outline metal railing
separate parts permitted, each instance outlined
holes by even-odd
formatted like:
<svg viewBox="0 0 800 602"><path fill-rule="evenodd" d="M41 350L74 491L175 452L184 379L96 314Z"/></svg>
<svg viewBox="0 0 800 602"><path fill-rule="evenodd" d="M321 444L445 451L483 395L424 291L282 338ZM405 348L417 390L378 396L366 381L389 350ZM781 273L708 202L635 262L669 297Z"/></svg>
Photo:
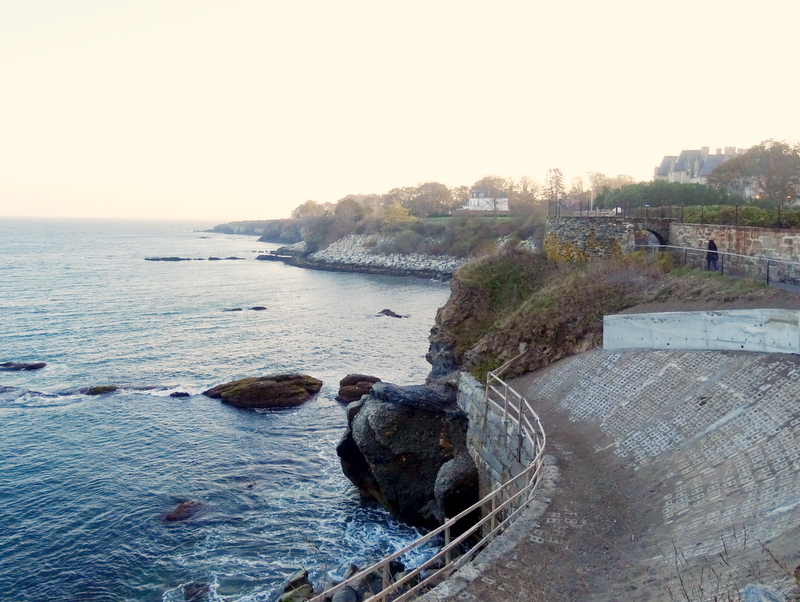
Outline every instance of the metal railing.
<svg viewBox="0 0 800 602"><path fill-rule="evenodd" d="M355 588L363 579L376 574L380 576L383 589L369 599L378 602L401 602L413 599L441 581L474 557L512 522L527 505L539 482L543 464L546 436L540 420L526 399L498 377L519 355L495 371L487 373L486 402L502 410L504 422L509 420L516 426L521 451L524 437L531 441L533 458L528 467L477 502L440 526L405 547L312 598L310 602L323 602L347 586ZM389 565L405 555L439 537L443 537L444 543L439 551L420 565L394 580ZM479 510L483 518L453 538L453 530L459 522Z"/></svg>
<svg viewBox="0 0 800 602"><path fill-rule="evenodd" d="M718 263L720 274L724 275L727 271L729 276L745 277L764 280L767 286L790 285L794 287L800 287L800 263L781 259L733 253L717 250L719 258ZM651 250L655 253L667 251L673 255L681 265L689 267L702 268L706 265L707 249L665 245L638 246L636 250Z"/></svg>

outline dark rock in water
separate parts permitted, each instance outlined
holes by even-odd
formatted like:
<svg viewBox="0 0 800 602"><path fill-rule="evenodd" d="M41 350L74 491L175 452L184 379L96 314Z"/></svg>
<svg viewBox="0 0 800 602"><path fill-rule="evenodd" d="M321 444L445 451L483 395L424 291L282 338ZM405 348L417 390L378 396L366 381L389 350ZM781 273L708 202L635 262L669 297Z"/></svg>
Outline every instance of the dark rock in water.
<svg viewBox="0 0 800 602"><path fill-rule="evenodd" d="M193 516L202 509L203 505L201 503L193 501L180 501L173 509L161 516L163 521L168 522L176 522L185 520Z"/></svg>
<svg viewBox="0 0 800 602"><path fill-rule="evenodd" d="M372 385L382 380L376 377L362 374L349 374L339 381L340 388L336 400L340 402L347 403L358 400L364 395L369 393L372 389Z"/></svg>
<svg viewBox="0 0 800 602"><path fill-rule="evenodd" d="M465 450L457 456L443 464L437 474L434 486L434 494L436 502L435 516L440 523L461 513L478 500L479 492L479 477L476 465L469 453ZM460 533L480 519L480 511L477 510L456 525L455 532Z"/></svg>
<svg viewBox="0 0 800 602"><path fill-rule="evenodd" d="M437 476L444 465L455 458L462 457L457 466L470 460L466 447L467 415L455 404L455 391L450 392L444 387L419 386L403 387L380 382L374 384L371 394L348 406L348 428L337 448L344 474L354 483L363 496L378 501L395 516L406 523L426 528L433 528L441 523L436 494ZM452 495L444 490L444 483L462 484L461 471L452 470L453 476L443 474L440 495L443 504L452 505ZM465 508L477 501L477 491L474 498L468 496L463 501Z"/></svg>
<svg viewBox="0 0 800 602"><path fill-rule="evenodd" d="M308 571L304 569L300 569L290 577L288 581L284 591L289 591L297 588L301 586L306 584L310 584L309 579L308 580L309 575Z"/></svg>
<svg viewBox="0 0 800 602"><path fill-rule="evenodd" d="M219 261L222 259L218 257L209 257L208 260L211 261Z"/></svg>
<svg viewBox="0 0 800 602"><path fill-rule="evenodd" d="M80 389L80 392L87 395L101 395L111 393L117 391L118 387L114 385L96 385L86 388Z"/></svg>
<svg viewBox="0 0 800 602"><path fill-rule="evenodd" d="M184 597L187 602L201 602L206 599L210 589L210 584L203 582L194 582L184 586Z"/></svg>
<svg viewBox="0 0 800 602"><path fill-rule="evenodd" d="M310 599L313 594L313 587L308 578L308 571L303 568L291 576L278 602L302 602Z"/></svg>
<svg viewBox="0 0 800 602"><path fill-rule="evenodd" d="M6 362L4 363L0 363L0 370L7 371L25 371L38 370L43 368L47 365L45 362L27 363Z"/></svg>
<svg viewBox="0 0 800 602"><path fill-rule="evenodd" d="M356 591L352 587L346 586L335 593L333 597L331 598L331 602L358 602L358 595Z"/></svg>
<svg viewBox="0 0 800 602"><path fill-rule="evenodd" d="M236 312L243 311L242 308L233 308L231 309L225 309L222 311L227 312Z"/></svg>
<svg viewBox="0 0 800 602"><path fill-rule="evenodd" d="M255 306L250 308L250 309L256 311L262 311L267 309L266 307L262 306Z"/></svg>
<svg viewBox="0 0 800 602"><path fill-rule="evenodd" d="M171 262L188 261L192 260L189 258L185 258L177 257L171 256L173 257L146 257L145 260L148 261L164 261Z"/></svg>
<svg viewBox="0 0 800 602"><path fill-rule="evenodd" d="M170 392L170 397L179 398L191 397L190 396L191 394L187 392L180 391L176 391L171 393Z"/></svg>
<svg viewBox="0 0 800 602"><path fill-rule="evenodd" d="M378 313L384 315L391 317L397 318L401 318L404 317L398 314L389 309L385 309Z"/></svg>
<svg viewBox="0 0 800 602"><path fill-rule="evenodd" d="M219 385L204 392L208 397L219 398L223 401L242 408L275 408L297 406L308 400L321 389L322 381L307 375L295 374L285 374L260 377L251 377Z"/></svg>
<svg viewBox="0 0 800 602"><path fill-rule="evenodd" d="M287 261L292 259L294 257L291 255L286 255L271 253L269 254L262 254L257 256L255 260L266 261Z"/></svg>

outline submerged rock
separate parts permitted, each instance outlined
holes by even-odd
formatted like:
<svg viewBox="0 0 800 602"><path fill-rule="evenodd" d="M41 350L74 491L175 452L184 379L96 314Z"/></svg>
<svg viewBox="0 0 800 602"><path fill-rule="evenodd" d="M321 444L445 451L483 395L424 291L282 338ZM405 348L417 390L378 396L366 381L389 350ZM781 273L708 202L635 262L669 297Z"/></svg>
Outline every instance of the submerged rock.
<svg viewBox="0 0 800 602"><path fill-rule="evenodd" d="M114 385L94 385L96 386L87 387L80 390L81 393L88 395L101 395L111 393L117 391L118 387Z"/></svg>
<svg viewBox="0 0 800 602"><path fill-rule="evenodd" d="M389 309L384 309L379 312L379 315L383 315L396 318L401 318L404 317L396 313Z"/></svg>
<svg viewBox="0 0 800 602"><path fill-rule="evenodd" d="M210 591L210 584L203 582L193 582L184 586L184 599L188 602L201 602L206 599Z"/></svg>
<svg viewBox="0 0 800 602"><path fill-rule="evenodd" d="M357 400L371 391L374 384L382 380L377 377L361 374L349 374L339 381L340 388L336 400L345 403L349 403Z"/></svg>
<svg viewBox="0 0 800 602"><path fill-rule="evenodd" d="M300 405L309 399L321 389L322 381L307 375L295 374L286 374L260 377L250 377L222 384L205 391L204 395L213 398L218 398L225 402L238 407L247 408L271 408L290 407Z"/></svg>
<svg viewBox="0 0 800 602"><path fill-rule="evenodd" d="M166 522L176 522L185 520L193 516L202 509L203 505L199 502L191 501L181 501L170 511L162 515L162 520Z"/></svg>
<svg viewBox="0 0 800 602"><path fill-rule="evenodd" d="M460 498L466 508L477 500L477 486L473 489L467 483L471 460L466 448L467 416L455 403L455 391L446 391L444 387L428 386L401 387L386 383L375 383L371 394L348 406L348 428L337 448L344 474L354 483L363 496L377 501L403 522L426 528L438 526L445 514L451 514L455 509L455 498ZM441 469L456 457L458 461L450 465L438 480Z"/></svg>
<svg viewBox="0 0 800 602"><path fill-rule="evenodd" d="M43 368L47 365L45 362L27 363L6 362L4 363L0 363L0 370L7 371L25 371L38 370Z"/></svg>

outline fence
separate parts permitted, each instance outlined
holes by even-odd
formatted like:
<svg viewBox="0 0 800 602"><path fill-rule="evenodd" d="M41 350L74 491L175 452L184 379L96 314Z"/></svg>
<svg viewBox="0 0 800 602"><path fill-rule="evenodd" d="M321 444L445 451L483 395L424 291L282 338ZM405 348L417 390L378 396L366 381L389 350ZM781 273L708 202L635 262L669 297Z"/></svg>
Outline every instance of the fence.
<svg viewBox="0 0 800 602"><path fill-rule="evenodd" d="M719 257L718 268L722 275L728 274L733 277L743 277L764 280L767 286L782 286L793 290L800 285L800 263L780 259L716 251ZM667 245L638 246L636 250L650 250L654 252L669 252L681 266L699 268L706 268L706 259L707 249L683 247Z"/></svg>
<svg viewBox="0 0 800 602"><path fill-rule="evenodd" d="M543 464L546 436L539 418L526 399L500 379L500 374L521 356L517 356L493 372L487 374L485 401L487 405L491 404L503 411L503 420L517 426L520 450L524 439L528 439L534 451L533 459L525 469L477 502L440 526L407 546L314 597L310 602L323 602L345 587L353 587L376 574L381 577L382 589L369 599L378 602L401 602L413 599L432 586L437 584L474 557L512 522L527 505L539 482ZM438 538L443 538L444 544L438 552L419 566L394 579L389 566L403 556ZM453 537L456 525L477 510L482 512L482 518L466 530Z"/></svg>

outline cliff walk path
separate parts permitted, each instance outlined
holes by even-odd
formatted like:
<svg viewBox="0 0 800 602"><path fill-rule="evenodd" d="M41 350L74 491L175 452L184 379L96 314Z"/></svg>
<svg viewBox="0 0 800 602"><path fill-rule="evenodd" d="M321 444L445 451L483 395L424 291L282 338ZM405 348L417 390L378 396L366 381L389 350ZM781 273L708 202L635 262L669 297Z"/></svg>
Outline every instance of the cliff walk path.
<svg viewBox="0 0 800 602"><path fill-rule="evenodd" d="M729 351L660 351L595 349L512 381L512 386L529 399L542 420L548 439L548 466L535 500L525 514L470 564L420 599L430 602L457 601L493 602L574 600L587 601L712 601L745 600L745 588L770 587L783 600L798 600L793 574L800 561L800 356Z"/></svg>

